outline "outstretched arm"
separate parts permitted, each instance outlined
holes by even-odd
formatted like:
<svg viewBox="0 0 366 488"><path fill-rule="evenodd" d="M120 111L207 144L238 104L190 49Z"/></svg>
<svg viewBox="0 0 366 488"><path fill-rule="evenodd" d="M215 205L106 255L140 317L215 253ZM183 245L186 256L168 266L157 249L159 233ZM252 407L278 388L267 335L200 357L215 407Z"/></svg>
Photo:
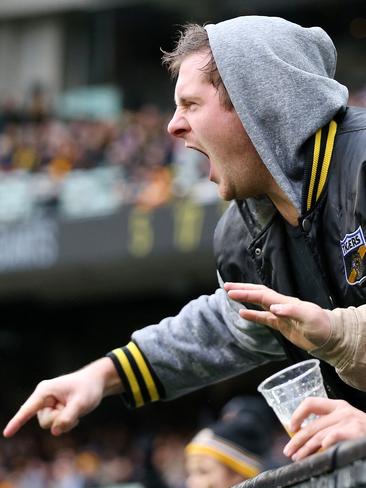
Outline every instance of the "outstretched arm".
<svg viewBox="0 0 366 488"><path fill-rule="evenodd" d="M289 457L294 461L299 460L321 449L325 449L336 443L341 441L354 439L366 436L366 413L355 408L345 401L322 398L309 397L305 399L292 416L290 427L291 431L296 432L288 444L284 447L284 454ZM311 414L320 416L302 428L301 427L304 420Z"/></svg>
<svg viewBox="0 0 366 488"><path fill-rule="evenodd" d="M123 392L126 403L133 407L139 407L149 402L164 399L171 399L212 383L236 375L272 360L280 360L284 358L284 353L278 342L268 330L255 324L249 323L240 317L237 310L241 305L228 299L226 292L220 289L210 296L202 296L186 305L176 317L167 317L160 322L134 332L130 343L111 352L109 357L103 358L76 372L50 380L41 382L5 429L4 434L7 438L13 435L29 420L37 414L41 427L49 429L53 435L58 435L71 429L76 425L81 417L97 407L103 397L109 394Z"/></svg>
<svg viewBox="0 0 366 488"><path fill-rule="evenodd" d="M78 424L80 418L96 408L104 397L116 393L122 392L122 384L111 359L106 357L98 360L75 372L49 380L42 381L6 426L3 433L5 437L11 437L26 423L37 414L40 426L45 429L50 429L51 433L56 436L69 431Z"/></svg>

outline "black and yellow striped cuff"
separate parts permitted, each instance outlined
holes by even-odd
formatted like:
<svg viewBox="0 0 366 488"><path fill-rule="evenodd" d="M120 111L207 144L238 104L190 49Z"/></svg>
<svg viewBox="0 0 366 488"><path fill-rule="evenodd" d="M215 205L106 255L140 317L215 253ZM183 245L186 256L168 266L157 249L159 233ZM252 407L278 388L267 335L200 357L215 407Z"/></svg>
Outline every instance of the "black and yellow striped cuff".
<svg viewBox="0 0 366 488"><path fill-rule="evenodd" d="M310 168L306 168L305 189L303 196L302 210L303 214L312 210L320 199L326 184L327 179L334 146L334 142L337 130L337 122L333 120L324 127L318 130L315 135L312 160Z"/></svg>
<svg viewBox="0 0 366 488"><path fill-rule="evenodd" d="M152 369L149 363L142 352L134 342L130 342L126 347L115 349L106 355L112 359L112 360L125 387L124 397L129 406L134 407L139 407L151 402L159 400L165 396L163 387L160 381Z"/></svg>

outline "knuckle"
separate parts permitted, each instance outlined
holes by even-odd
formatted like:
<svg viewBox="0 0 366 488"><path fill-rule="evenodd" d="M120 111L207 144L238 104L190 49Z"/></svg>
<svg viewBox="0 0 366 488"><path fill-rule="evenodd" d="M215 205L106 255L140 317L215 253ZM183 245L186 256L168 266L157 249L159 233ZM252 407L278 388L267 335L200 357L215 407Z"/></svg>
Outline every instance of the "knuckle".
<svg viewBox="0 0 366 488"><path fill-rule="evenodd" d="M314 400L310 397L305 398L302 402L301 405L302 408L307 410L310 407Z"/></svg>
<svg viewBox="0 0 366 488"><path fill-rule="evenodd" d="M277 322L277 318L270 315L269 314L266 318L266 322L267 324L272 326L276 326L278 321Z"/></svg>
<svg viewBox="0 0 366 488"><path fill-rule="evenodd" d="M292 438L292 442L295 448L297 449L304 445L305 440L306 442L306 437L304 436L302 431L300 431Z"/></svg>
<svg viewBox="0 0 366 488"><path fill-rule="evenodd" d="M73 402L73 411L77 414L78 414L83 411L85 407L85 402L82 400L84 399L78 398L80 399L75 399Z"/></svg>
<svg viewBox="0 0 366 488"><path fill-rule="evenodd" d="M347 425L348 432L354 432L355 435L360 436L364 435L364 425L360 421L359 419L355 419Z"/></svg>
<svg viewBox="0 0 366 488"><path fill-rule="evenodd" d="M350 405L344 400L342 399L339 399L335 400L336 404L340 407L346 408Z"/></svg>
<svg viewBox="0 0 366 488"><path fill-rule="evenodd" d="M307 445L312 449L318 449L321 445L323 437L323 433L321 432L320 432L316 435L315 435L308 440Z"/></svg>
<svg viewBox="0 0 366 488"><path fill-rule="evenodd" d="M309 426L303 426L305 427L301 427L301 431L300 431L302 439L308 439L310 436L311 435L310 428Z"/></svg>
<svg viewBox="0 0 366 488"><path fill-rule="evenodd" d="M322 446L326 447L331 445L341 440L342 440L343 436L342 432L339 430L337 430L329 432L324 438L322 442Z"/></svg>
<svg viewBox="0 0 366 488"><path fill-rule="evenodd" d="M43 392L48 389L49 384L49 380L43 380L36 386L35 391L35 392L39 393Z"/></svg>
<svg viewBox="0 0 366 488"><path fill-rule="evenodd" d="M310 454L310 451L307 445L306 445L302 447L297 451L297 459L301 459L305 457Z"/></svg>

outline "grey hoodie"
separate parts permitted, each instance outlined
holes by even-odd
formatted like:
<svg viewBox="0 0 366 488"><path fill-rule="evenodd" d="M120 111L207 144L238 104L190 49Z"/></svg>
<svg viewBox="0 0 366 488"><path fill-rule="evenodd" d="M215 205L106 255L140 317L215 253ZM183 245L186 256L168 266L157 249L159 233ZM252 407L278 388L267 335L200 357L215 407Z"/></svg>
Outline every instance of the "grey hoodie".
<svg viewBox="0 0 366 488"><path fill-rule="evenodd" d="M247 132L263 161L278 184L287 195L296 208L300 209L304 162L300 158L299 150L307 139L332 119L341 107L346 105L348 98L348 89L333 79L336 67L336 50L329 36L319 27L305 28L280 18L273 17L245 16L206 26L213 55L222 79L234 106Z"/></svg>
<svg viewBox="0 0 366 488"><path fill-rule="evenodd" d="M332 79L336 63L336 53L332 42L325 32L316 27L307 29L278 18L250 16L241 17L206 27L215 60L224 83L246 130L268 169L296 207L300 209L304 161L300 157L300 149L306 140L329 121L346 102L348 95L347 89ZM203 296L191 302L175 317L171 317L134 333L132 337L164 386L166 399L178 396L208 384L246 371L268 361L284 359L285 355L281 346L267 328L247 321L240 317L238 311L243 306L230 300L223 289L218 289L212 296ZM259 199L257 203L263 206L264 202Z"/></svg>

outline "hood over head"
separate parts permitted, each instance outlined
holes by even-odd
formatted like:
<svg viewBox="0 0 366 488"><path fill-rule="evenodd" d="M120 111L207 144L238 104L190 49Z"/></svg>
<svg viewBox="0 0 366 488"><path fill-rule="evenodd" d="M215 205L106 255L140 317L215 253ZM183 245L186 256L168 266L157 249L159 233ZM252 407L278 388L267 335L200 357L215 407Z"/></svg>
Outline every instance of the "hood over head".
<svg viewBox="0 0 366 488"><path fill-rule="evenodd" d="M346 105L348 98L348 89L333 79L336 66L336 50L329 36L319 27L305 28L280 18L256 16L245 16L206 26L212 52L219 72L236 111L260 156L277 183L300 212L304 164L304 157L300 150L304 143L321 127L328 123L342 107Z"/></svg>

